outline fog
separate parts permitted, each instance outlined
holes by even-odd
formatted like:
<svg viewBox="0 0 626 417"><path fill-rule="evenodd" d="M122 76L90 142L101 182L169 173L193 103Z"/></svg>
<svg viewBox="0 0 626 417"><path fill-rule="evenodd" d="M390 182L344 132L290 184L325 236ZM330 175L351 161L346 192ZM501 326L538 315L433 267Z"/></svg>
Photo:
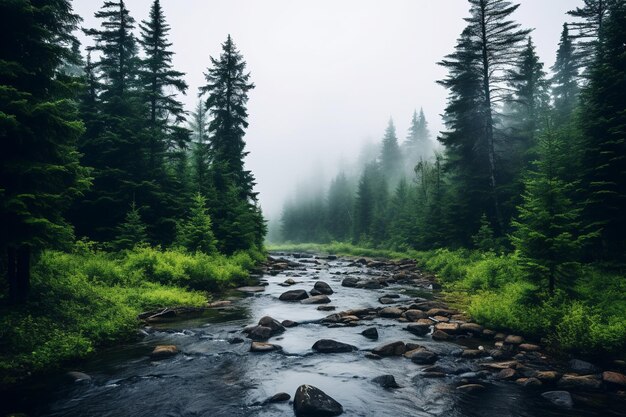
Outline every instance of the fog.
<svg viewBox="0 0 626 417"><path fill-rule="evenodd" d="M218 56L223 42L230 33L247 63L257 89L251 90L249 103L250 125L245 137L248 151L247 166L255 174L262 207L267 217L277 218L284 200L295 187L314 173L328 181L336 172L341 161L347 163L357 159L363 143L379 141L390 117L394 118L400 140L404 138L413 111L422 106L434 135L441 129L446 92L434 82L445 77L445 71L435 63L453 50L456 39L464 26L469 7L465 0L306 0L229 0L217 1L195 0L161 0L168 22L171 26L170 38L175 52L174 67L185 73L190 88L183 100L189 110L197 103L197 88L205 83L203 73L209 64L209 56ZM573 0L523 0L515 18L525 27L535 28L533 35L538 53L548 68L552 65L566 11L583 2ZM74 10L84 18L83 27L95 27L100 24L93 16L103 2L98 0L75 0ZM137 22L147 18L151 0L126 0L127 7ZM91 41L81 35L84 45Z"/></svg>

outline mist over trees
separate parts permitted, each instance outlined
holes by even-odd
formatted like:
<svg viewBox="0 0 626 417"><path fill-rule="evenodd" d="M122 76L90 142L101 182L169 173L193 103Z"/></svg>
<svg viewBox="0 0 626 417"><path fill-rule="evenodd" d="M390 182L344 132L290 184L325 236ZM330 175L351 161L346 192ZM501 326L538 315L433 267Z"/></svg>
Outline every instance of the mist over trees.
<svg viewBox="0 0 626 417"><path fill-rule="evenodd" d="M585 0L584 6L569 12L579 20L563 24L561 39L555 47L555 61L550 74L538 57L531 31L515 21L516 3L500 0L470 0L470 13L454 50L439 62L449 74L437 82L449 92L444 117L445 129L437 135L441 151L430 141L426 117L422 111L414 113L404 142L399 145L392 120L380 138L380 154L363 163L355 176L338 175L324 193L311 198L316 207L302 205L296 198L284 207L281 239L294 242L311 241L347 241L358 244L399 249L466 248L518 252L531 273L549 277L549 290L553 291L560 270L578 262L599 261L618 261L625 248L623 213L626 207L624 96L624 1ZM316 231L304 237L301 228ZM341 214L341 222L332 220Z"/></svg>

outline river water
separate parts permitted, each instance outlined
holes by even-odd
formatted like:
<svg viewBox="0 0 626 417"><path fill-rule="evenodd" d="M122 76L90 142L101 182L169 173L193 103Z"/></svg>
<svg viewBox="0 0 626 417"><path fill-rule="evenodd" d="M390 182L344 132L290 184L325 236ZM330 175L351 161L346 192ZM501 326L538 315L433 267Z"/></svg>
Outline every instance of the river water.
<svg viewBox="0 0 626 417"><path fill-rule="evenodd" d="M300 384L317 386L342 404L345 416L462 416L525 417L626 415L619 404L608 404L603 396L599 405L577 404L572 410L558 408L539 395L548 389L521 387L512 382L482 381L487 389L473 394L456 391L460 377L450 374L444 378L425 378L420 375L424 367L402 357L372 360L365 357L366 350L396 340L418 343L440 354L439 365L464 372L480 369L477 363L451 354L459 349L459 344L433 341L430 336L418 337L402 329L406 326L395 320L379 318L351 327L330 328L315 322L331 313L317 310L318 306L278 301L281 292L293 289L311 290L318 279L327 282L336 292L329 297L338 311L363 307L380 307L379 297L385 294L400 294L399 304L415 299L415 288L400 285L374 290L341 287L341 282L346 275L362 277L383 272L350 265L349 259L304 263L302 268L263 277L269 284L264 292L240 298L227 308L214 310L201 317L153 326L142 339L135 343L104 351L81 365L81 369L92 377L91 384L66 383L60 375L40 380L3 401L15 410L22 410L30 416L178 417L294 416L291 403L258 405L279 391L294 394ZM283 352L249 353L249 343L230 344L234 337L244 337L240 330L267 315L281 321L287 319L303 323L268 341L282 346ZM360 350L352 353L322 354L312 352L311 346L321 338L337 340L357 346ZM182 353L170 359L154 361L148 357L155 345L176 344ZM373 377L392 373L401 389L386 389L372 382ZM378 327L379 340L371 341L360 334L366 327ZM288 288L277 285L292 276L298 283ZM291 262L302 260L286 256Z"/></svg>

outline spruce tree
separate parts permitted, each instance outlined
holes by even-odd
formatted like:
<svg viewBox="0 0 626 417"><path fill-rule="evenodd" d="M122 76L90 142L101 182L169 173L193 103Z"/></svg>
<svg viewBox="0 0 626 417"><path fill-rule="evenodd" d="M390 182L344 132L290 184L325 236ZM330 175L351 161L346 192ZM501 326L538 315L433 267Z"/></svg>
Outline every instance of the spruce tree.
<svg viewBox="0 0 626 417"><path fill-rule="evenodd" d="M222 52L219 59L211 58L212 65L205 74L207 84L200 89L202 95L207 95L206 106L212 118L209 125L211 168L210 174L214 191L209 204L211 215L215 223L215 233L222 251L229 253L239 250L261 245L266 231L265 224L257 202L257 194L254 190L254 175L244 168L244 159L247 154L243 137L248 124L247 104L249 91L255 86L249 82L250 74L245 71L246 64L229 35L222 47Z"/></svg>
<svg viewBox="0 0 626 417"><path fill-rule="evenodd" d="M206 207L206 200L200 193L196 193L192 201L188 218L180 222L177 231L177 237L176 242L183 247L192 252L202 252L208 254L212 254L217 251L216 242L213 231L211 218Z"/></svg>
<svg viewBox="0 0 626 417"><path fill-rule="evenodd" d="M4 40L0 52L0 138L2 145L0 156L0 244L3 269L7 274L10 301L21 302L26 300L30 286L30 269L31 255L42 248L59 246L73 239L72 227L65 221L63 214L74 198L80 195L89 185L89 171L80 165L76 145L84 127L79 120L75 103L76 92L74 87L76 80L63 73L63 63L72 58L71 45L75 39L71 34L79 21L68 0L0 2L0 37Z"/></svg>
<svg viewBox="0 0 626 417"><path fill-rule="evenodd" d="M411 173L417 162L421 159L427 160L431 158L433 153L433 147L430 138L430 133L428 129L428 124L423 109L420 109L419 115L415 110L413 113L407 137L403 145L406 150L405 158L408 172Z"/></svg>
<svg viewBox="0 0 626 417"><path fill-rule="evenodd" d="M583 7L578 7L568 12L568 14L582 20L569 23L569 26L572 30L571 38L576 41L576 61L579 68L583 68L583 74L585 69L591 65L594 60L599 40L605 23L610 11L611 4L618 4L624 0L583 0Z"/></svg>
<svg viewBox="0 0 626 417"><path fill-rule="evenodd" d="M145 223L142 221L140 212L133 201L123 223L118 226L116 239L112 243L113 249L120 250L131 249L139 244L148 243L148 237Z"/></svg>
<svg viewBox="0 0 626 417"><path fill-rule="evenodd" d="M580 210L568 196L575 184L569 183L563 180L565 166L563 157L566 152L566 142L554 132L548 129L539 140L539 159L533 163L534 167L529 173L524 183L523 203L518 208L519 215L513 222L514 230L512 240L523 268L531 279L542 285L552 295L558 285L563 286L567 284L567 279L571 278L572 269L576 264L577 256L583 237L577 235L580 224Z"/></svg>
<svg viewBox="0 0 626 417"><path fill-rule="evenodd" d="M345 174L342 172L332 181L329 188L327 197L326 224L328 232L333 239L339 241L345 241L349 238L352 226L353 191Z"/></svg>
<svg viewBox="0 0 626 417"><path fill-rule="evenodd" d="M578 70L575 55L575 49L569 34L569 29L567 24L564 23L554 66L551 68L554 74L551 80L552 86L552 91L553 105L555 112L555 121L558 125L562 125L568 122L576 106L579 92L579 87L577 82L578 74Z"/></svg>
<svg viewBox="0 0 626 417"><path fill-rule="evenodd" d="M395 126L391 117L390 119L383 138L380 158L381 168L384 175L389 178L391 183L394 183L398 180L402 170L402 155L398 143Z"/></svg>
<svg viewBox="0 0 626 417"><path fill-rule="evenodd" d="M597 259L620 260L626 252L626 240L624 232L626 228L626 132L626 56L624 48L624 39L626 39L626 4L622 1L612 6L608 17L603 27L596 59L589 69L588 82L581 93L581 108L579 120L582 137L582 187L584 191L584 221L587 231L598 233L598 238L590 248L590 255Z"/></svg>
<svg viewBox="0 0 626 417"><path fill-rule="evenodd" d="M208 132L208 122L207 112L202 101L199 101L194 112L192 110L188 127L191 132L191 182L193 188L204 195L208 195L213 194L209 171L210 165L210 144Z"/></svg>

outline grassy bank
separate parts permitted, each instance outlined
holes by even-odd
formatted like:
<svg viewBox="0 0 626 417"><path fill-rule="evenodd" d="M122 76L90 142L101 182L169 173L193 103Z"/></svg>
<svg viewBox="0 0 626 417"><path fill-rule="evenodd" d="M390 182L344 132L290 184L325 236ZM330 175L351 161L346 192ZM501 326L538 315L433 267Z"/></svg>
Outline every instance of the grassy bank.
<svg viewBox="0 0 626 417"><path fill-rule="evenodd" d="M108 253L96 250L89 244L79 243L71 253L52 251L43 252L33 265L31 298L26 305L16 307L0 304L0 386L11 383L27 374L56 367L69 360L85 357L97 348L132 336L138 324L137 316L140 312L162 307L189 306L204 306L212 294L246 281L249 269L265 257L260 252L239 253L231 257L218 255L192 254L176 250L164 250L148 247L142 247L118 253Z"/></svg>
<svg viewBox="0 0 626 417"><path fill-rule="evenodd" d="M417 259L422 268L436 273L448 297L463 308L478 323L496 329L519 333L536 340L542 339L556 351L591 356L611 355L622 356L626 353L626 281L624 277L588 265L582 267L572 285L564 285L551 297L526 278L514 254L497 254L490 252L442 249L423 252L412 251L400 252L378 249L362 248L343 243L327 244L307 244L270 246L270 250L325 252L344 255Z"/></svg>

